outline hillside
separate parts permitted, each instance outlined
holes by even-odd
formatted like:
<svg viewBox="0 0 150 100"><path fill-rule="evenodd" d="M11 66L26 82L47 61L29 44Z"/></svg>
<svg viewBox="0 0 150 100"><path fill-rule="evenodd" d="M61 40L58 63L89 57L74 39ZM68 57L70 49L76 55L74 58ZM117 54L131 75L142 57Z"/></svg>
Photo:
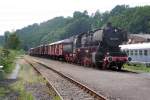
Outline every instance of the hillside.
<svg viewBox="0 0 150 100"><path fill-rule="evenodd" d="M0 48L4 43L4 37L2 36L0 36Z"/></svg>
<svg viewBox="0 0 150 100"><path fill-rule="evenodd" d="M82 32L87 32L87 31L102 27L105 23L110 22L112 22L113 25L123 28L132 33L142 33L140 32L146 33L150 33L150 6L136 7L132 8L126 5L118 5L110 11L108 12L101 13L98 11L92 14L93 15L88 15L88 11L80 12L77 11L73 13L73 17L69 17L65 18L61 16L62 17L56 17L43 23L30 25L21 29L17 30L16 32L19 37L21 41L21 47L26 50L29 48L36 46L40 44L44 44L52 42L69 37L73 35L75 35Z"/></svg>

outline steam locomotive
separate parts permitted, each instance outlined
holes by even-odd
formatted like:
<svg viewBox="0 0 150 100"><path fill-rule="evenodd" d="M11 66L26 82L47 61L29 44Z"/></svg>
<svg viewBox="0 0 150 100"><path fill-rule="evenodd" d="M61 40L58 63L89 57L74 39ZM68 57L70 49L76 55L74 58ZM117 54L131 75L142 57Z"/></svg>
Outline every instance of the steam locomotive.
<svg viewBox="0 0 150 100"><path fill-rule="evenodd" d="M114 67L118 69L120 71L123 65L123 64L130 60L125 52L121 51L119 45L123 44L122 43L127 41L127 32L123 30L112 26L111 23L108 23L103 29L99 29L92 31L84 33L79 34L66 39L49 44L45 45L41 45L37 47L33 48L32 47L29 51L29 54L33 56L43 56L55 59L61 59L66 61L67 62L72 63L76 63L85 66L95 66L99 68L105 69Z"/></svg>

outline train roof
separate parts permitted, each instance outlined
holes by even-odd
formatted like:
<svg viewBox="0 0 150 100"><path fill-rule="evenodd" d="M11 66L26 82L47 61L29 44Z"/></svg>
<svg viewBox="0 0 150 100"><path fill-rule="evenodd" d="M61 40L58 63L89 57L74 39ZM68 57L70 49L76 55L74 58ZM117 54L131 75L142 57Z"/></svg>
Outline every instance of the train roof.
<svg viewBox="0 0 150 100"><path fill-rule="evenodd" d="M150 39L150 34L146 34L143 33L139 34L130 34L130 36L136 36L147 39Z"/></svg>
<svg viewBox="0 0 150 100"><path fill-rule="evenodd" d="M72 38L68 38L70 39L66 39L55 42L49 44L47 45L52 45L62 43L71 43L72 42Z"/></svg>
<svg viewBox="0 0 150 100"><path fill-rule="evenodd" d="M133 49L131 50L142 49L150 49L150 43L140 43L136 44L132 44L122 45L118 46L121 47L122 50L128 50Z"/></svg>

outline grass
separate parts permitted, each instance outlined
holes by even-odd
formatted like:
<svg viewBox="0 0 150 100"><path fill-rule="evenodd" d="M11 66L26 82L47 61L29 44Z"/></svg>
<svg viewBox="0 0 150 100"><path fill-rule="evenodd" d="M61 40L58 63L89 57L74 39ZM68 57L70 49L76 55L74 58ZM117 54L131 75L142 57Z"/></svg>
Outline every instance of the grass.
<svg viewBox="0 0 150 100"><path fill-rule="evenodd" d="M18 100L34 100L34 96L33 98L32 93L26 91L24 87L24 82L22 80L17 82L11 86L13 89L13 90L18 92L19 94Z"/></svg>
<svg viewBox="0 0 150 100"><path fill-rule="evenodd" d="M26 64L22 66L21 69L20 73L22 74L19 74L19 77L23 79L23 81L27 82L28 83L37 83L41 82L46 84L46 80L44 80L42 76L38 75L30 65Z"/></svg>
<svg viewBox="0 0 150 100"><path fill-rule="evenodd" d="M6 94L10 93L11 90L8 88L4 87L0 87L0 97L4 97Z"/></svg>
<svg viewBox="0 0 150 100"><path fill-rule="evenodd" d="M150 72L150 67L147 67L143 64L125 64L124 67L124 69L131 71L138 72Z"/></svg>
<svg viewBox="0 0 150 100"><path fill-rule="evenodd" d="M59 96L55 96L54 99L55 100L61 100Z"/></svg>

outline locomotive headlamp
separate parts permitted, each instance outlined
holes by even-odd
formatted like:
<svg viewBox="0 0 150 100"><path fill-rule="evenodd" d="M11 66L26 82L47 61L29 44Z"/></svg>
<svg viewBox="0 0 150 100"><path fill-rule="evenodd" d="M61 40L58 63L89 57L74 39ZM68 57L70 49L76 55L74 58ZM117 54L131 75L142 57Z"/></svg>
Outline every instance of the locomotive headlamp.
<svg viewBox="0 0 150 100"><path fill-rule="evenodd" d="M118 30L116 29L113 31L118 32Z"/></svg>
<svg viewBox="0 0 150 100"><path fill-rule="evenodd" d="M111 53L108 52L105 54L109 55Z"/></svg>
<svg viewBox="0 0 150 100"><path fill-rule="evenodd" d="M128 57L128 61L131 61L133 59L130 57Z"/></svg>

